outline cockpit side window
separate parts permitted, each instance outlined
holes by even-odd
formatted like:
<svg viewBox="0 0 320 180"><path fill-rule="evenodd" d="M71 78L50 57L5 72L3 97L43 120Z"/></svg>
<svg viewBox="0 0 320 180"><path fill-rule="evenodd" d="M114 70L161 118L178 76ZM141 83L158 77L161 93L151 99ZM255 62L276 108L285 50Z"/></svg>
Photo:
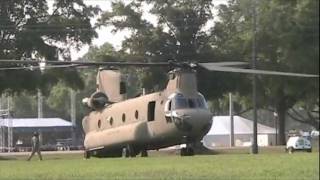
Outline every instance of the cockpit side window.
<svg viewBox="0 0 320 180"><path fill-rule="evenodd" d="M208 109L208 107L206 101L204 97L201 93L198 93L198 97L197 100L199 108Z"/></svg>
<svg viewBox="0 0 320 180"><path fill-rule="evenodd" d="M198 97L197 101L197 105L198 103L199 108L205 108L205 106L204 102L200 99Z"/></svg>

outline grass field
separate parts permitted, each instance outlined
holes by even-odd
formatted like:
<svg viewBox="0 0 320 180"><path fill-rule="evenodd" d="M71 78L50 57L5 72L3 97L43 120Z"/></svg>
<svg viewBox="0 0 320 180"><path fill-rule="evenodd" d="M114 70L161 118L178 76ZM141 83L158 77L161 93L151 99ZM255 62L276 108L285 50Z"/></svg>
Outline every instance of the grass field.
<svg viewBox="0 0 320 180"><path fill-rule="evenodd" d="M248 154L206 155L200 155L191 157L169 156L153 156L146 158L136 157L138 158L116 158L102 159L92 158L88 160L84 160L80 154L58 155L44 155L44 161L38 161L37 156L30 162L25 161L26 156L20 156L10 160L0 160L0 180L15 179L20 180L35 179L78 180L82 179L86 180L105 179L191 179L199 180L216 179L222 180L229 179L240 179L244 180L257 179L265 179L280 180L285 179L290 180L294 179L319 180L319 152L309 153L302 152L293 154L277 153L273 153L254 155Z"/></svg>

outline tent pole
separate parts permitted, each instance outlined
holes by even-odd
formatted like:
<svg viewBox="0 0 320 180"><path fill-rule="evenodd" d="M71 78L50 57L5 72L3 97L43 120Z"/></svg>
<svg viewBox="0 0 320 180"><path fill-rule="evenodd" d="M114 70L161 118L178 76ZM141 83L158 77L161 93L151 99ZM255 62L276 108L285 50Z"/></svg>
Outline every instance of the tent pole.
<svg viewBox="0 0 320 180"><path fill-rule="evenodd" d="M233 110L233 106L232 93L229 93L229 108L230 124L230 147L234 147L234 123Z"/></svg>

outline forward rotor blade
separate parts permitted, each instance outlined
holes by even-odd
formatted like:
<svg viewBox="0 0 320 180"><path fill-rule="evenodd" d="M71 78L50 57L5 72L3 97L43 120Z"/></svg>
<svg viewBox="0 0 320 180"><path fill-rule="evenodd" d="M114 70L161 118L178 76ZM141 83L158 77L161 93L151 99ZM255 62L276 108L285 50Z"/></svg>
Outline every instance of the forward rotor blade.
<svg viewBox="0 0 320 180"><path fill-rule="evenodd" d="M200 66L206 69L211 71L230 72L243 73L248 74L267 75L287 76L300 77L319 78L319 75L309 74L294 73L286 72L271 71L263 70L245 69L229 67L217 66L205 66L207 65L203 63L199 63Z"/></svg>
<svg viewBox="0 0 320 180"><path fill-rule="evenodd" d="M124 67L128 66L143 67L169 67L167 66L176 67L185 67L192 68L198 66L200 66L206 69L211 71L230 72L243 73L247 74L268 75L288 76L301 77L308 77L319 78L319 75L298 73L284 72L272 71L264 70L246 69L231 67L229 66L238 66L249 65L245 62L227 62L207 63L189 64L191 63L159 62L129 62L98 62L76 61L47 61L25 60L0 60L0 65L3 64L29 65L39 66L39 63L44 63L49 64L45 68L49 67L49 65L54 66L61 66L63 65L71 67L74 66L93 66L97 67L102 66L109 66Z"/></svg>
<svg viewBox="0 0 320 180"><path fill-rule="evenodd" d="M43 68L44 67L36 66L28 66L22 67L16 66L18 67L6 67L0 68L0 71L13 70L32 70L30 71L34 70ZM78 67L80 65L47 65L49 66L45 66L44 69L62 68L74 67Z"/></svg>
<svg viewBox="0 0 320 180"><path fill-rule="evenodd" d="M0 71L11 70L21 70L28 69L28 67L6 67L4 68L0 68Z"/></svg>

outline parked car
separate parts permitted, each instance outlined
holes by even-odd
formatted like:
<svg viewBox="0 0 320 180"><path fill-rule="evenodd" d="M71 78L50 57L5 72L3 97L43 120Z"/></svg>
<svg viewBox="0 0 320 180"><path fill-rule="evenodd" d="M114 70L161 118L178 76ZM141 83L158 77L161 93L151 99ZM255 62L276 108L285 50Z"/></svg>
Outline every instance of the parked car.
<svg viewBox="0 0 320 180"><path fill-rule="evenodd" d="M295 151L303 151L312 152L312 148L310 140L309 141L306 137L294 136L288 139L286 146L286 151L290 153L293 153Z"/></svg>

